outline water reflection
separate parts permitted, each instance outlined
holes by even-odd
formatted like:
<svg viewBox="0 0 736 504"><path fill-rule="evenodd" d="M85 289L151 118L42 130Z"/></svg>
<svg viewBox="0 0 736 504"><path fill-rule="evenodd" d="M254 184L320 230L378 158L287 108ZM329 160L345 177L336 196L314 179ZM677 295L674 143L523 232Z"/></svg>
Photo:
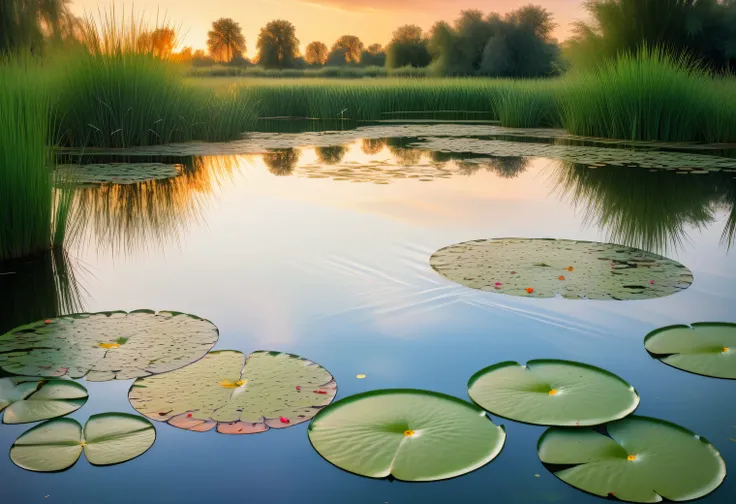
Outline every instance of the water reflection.
<svg viewBox="0 0 736 504"><path fill-rule="evenodd" d="M0 263L0 335L20 325L47 318L52 318L66 314L83 312L85 305L84 301L86 293L75 272L75 267L81 267L72 263L66 252L56 250L34 256Z"/></svg>
<svg viewBox="0 0 736 504"><path fill-rule="evenodd" d="M262 155L262 160L267 167L269 172L277 176L288 176L292 174L300 159L300 150L291 148L287 149L276 149L270 150Z"/></svg>
<svg viewBox="0 0 736 504"><path fill-rule="evenodd" d="M153 246L164 246L169 243L178 243L180 235L192 224L201 222L204 210L222 181L229 177L238 160L231 156L213 157L174 158L184 167L180 176L164 180L153 180L129 185L107 184L96 187L81 187L76 190L71 219L83 226L82 239L94 245L102 252L131 252ZM161 162L161 158L157 158L156 162Z"/></svg>
<svg viewBox="0 0 736 504"><path fill-rule="evenodd" d="M503 178L512 179L517 177L526 171L530 161L528 158L520 157L484 157L476 160L466 159L458 162L459 169L463 174L472 175L482 169L494 173Z"/></svg>
<svg viewBox="0 0 736 504"><path fill-rule="evenodd" d="M341 162L349 149L348 146L340 145L335 146L319 147L314 148L319 162L329 165L335 165Z"/></svg>
<svg viewBox="0 0 736 504"><path fill-rule="evenodd" d="M610 166L594 169L586 165L560 162L554 171L552 177L553 186L561 195L570 199L573 205L583 209L585 222L596 225L607 232L609 241L662 253L681 248L689 238L687 228L703 229L715 221L719 209L730 209L730 217L723 232L723 243L729 247L733 244L736 212L736 194L734 181L731 175L719 172L699 175L679 175L669 171Z"/></svg>

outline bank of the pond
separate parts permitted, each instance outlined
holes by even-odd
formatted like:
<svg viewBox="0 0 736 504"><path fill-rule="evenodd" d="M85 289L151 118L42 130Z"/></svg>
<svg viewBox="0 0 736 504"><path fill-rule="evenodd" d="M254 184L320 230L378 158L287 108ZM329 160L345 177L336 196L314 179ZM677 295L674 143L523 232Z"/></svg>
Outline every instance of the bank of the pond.
<svg viewBox="0 0 736 504"><path fill-rule="evenodd" d="M228 78L190 79L193 85L208 89L227 88L237 84L238 90L260 105L261 116L280 117L348 118L359 121L389 119L404 113L425 114L427 118L438 112L489 113L503 125L511 127L530 127L549 126L562 127L577 135L633 140L720 142L736 142L736 78L714 76L688 60L670 56L658 50L644 50L636 55L626 54L590 72L572 73L560 79L525 80L470 78L306 79Z"/></svg>

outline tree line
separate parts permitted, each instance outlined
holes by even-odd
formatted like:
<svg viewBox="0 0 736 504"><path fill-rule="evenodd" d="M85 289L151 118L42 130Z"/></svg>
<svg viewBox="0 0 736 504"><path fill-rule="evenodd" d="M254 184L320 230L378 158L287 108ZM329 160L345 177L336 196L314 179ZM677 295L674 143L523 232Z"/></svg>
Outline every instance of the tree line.
<svg viewBox="0 0 736 504"><path fill-rule="evenodd" d="M231 18L220 18L213 23L207 39L207 51L193 51L190 47L174 52L178 44L175 32L168 26L138 34L137 49L162 57L191 62L196 65L221 64L241 66L257 65L273 69L301 68L325 66L384 66L390 69L409 67L427 68L434 75L467 75L529 77L554 75L570 67L592 67L625 51L633 52L643 46L660 46L668 51L687 55L691 62L719 71L734 71L736 67L736 0L584 0L583 9L588 13L588 21L575 23L572 36L561 44L551 36L556 26L552 13L542 7L529 4L504 15L465 9L454 22L439 21L428 32L415 25L404 25L395 30L386 46L376 43L366 46L357 36L345 34L329 46L321 41L311 41L301 55L294 25L287 20L273 20L261 29L256 42L256 56L251 60L246 58L246 39L239 24ZM0 0L0 55L24 47L38 54L50 43L72 43L84 39L85 23L70 12L70 0Z"/></svg>

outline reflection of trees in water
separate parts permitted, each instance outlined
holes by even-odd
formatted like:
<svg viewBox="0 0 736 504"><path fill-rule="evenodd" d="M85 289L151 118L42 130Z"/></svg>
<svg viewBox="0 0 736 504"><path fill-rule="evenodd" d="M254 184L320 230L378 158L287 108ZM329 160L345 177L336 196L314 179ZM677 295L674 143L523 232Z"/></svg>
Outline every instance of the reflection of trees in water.
<svg viewBox="0 0 736 504"><path fill-rule="evenodd" d="M0 335L20 325L44 319L71 313L84 312L84 289L79 284L73 266L66 253L60 250L53 250L34 256L0 263Z"/></svg>
<svg viewBox="0 0 736 504"><path fill-rule="evenodd" d="M349 146L329 146L327 147L316 147L315 151L319 161L324 164L329 165L334 165L340 163L345 155L349 151Z"/></svg>
<svg viewBox="0 0 736 504"><path fill-rule="evenodd" d="M608 239L613 242L664 253L670 249L681 247L688 238L686 229L689 225L700 229L713 222L718 207L730 208L731 216L723 233L723 240L729 245L733 243L735 222L736 188L730 174L716 172L705 175L679 175L664 170L651 171L638 168L609 166L596 169L565 162L559 165L553 177L556 188L564 195L569 195L574 204L585 208L585 219L587 223L594 223L608 232Z"/></svg>
<svg viewBox="0 0 736 504"><path fill-rule="evenodd" d="M474 162L468 161L468 156L462 156L461 160L457 163L460 173L467 175L473 175L482 169L497 174L499 177L512 179L517 177L526 170L529 163L529 159L522 157L501 157L493 158L483 157L481 162Z"/></svg>
<svg viewBox="0 0 736 504"><path fill-rule="evenodd" d="M289 148L287 149L273 149L263 154L262 158L270 173L277 176L288 176L292 174L300 158L300 151L293 148Z"/></svg>
<svg viewBox="0 0 736 504"><path fill-rule="evenodd" d="M386 139L362 139L361 144L361 150L364 154L369 155L374 155L379 153L386 147L387 141Z"/></svg>
<svg viewBox="0 0 736 504"><path fill-rule="evenodd" d="M399 164L407 166L416 165L421 161L422 156L422 152L420 149L409 147L409 145L419 140L418 138L389 138L386 143L389 150Z"/></svg>
<svg viewBox="0 0 736 504"><path fill-rule="evenodd" d="M162 246L171 241L178 242L180 234L192 223L200 221L204 205L212 194L231 173L236 163L236 157L192 157L158 160L154 162L175 162L183 164L181 175L170 179L125 185L115 184L77 188L70 218L83 228L82 233L85 240L95 243L101 249L107 249L113 253L121 251L130 252L152 246Z"/></svg>
<svg viewBox="0 0 736 504"><path fill-rule="evenodd" d="M719 187L722 188L722 197L719 206L727 212L727 218L726 225L723 230L721 240L723 244L730 248L736 240L736 178L733 177L729 179L725 178Z"/></svg>

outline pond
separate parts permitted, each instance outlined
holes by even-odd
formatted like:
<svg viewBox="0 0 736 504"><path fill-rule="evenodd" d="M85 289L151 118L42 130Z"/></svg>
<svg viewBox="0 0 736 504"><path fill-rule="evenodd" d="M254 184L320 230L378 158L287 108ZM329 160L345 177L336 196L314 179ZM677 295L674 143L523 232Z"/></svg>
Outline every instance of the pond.
<svg viewBox="0 0 736 504"><path fill-rule="evenodd" d="M663 326L701 322L736 322L736 241L736 159L731 152L688 145L630 147L540 131L522 139L520 132L481 124L385 124L344 131L258 134L231 144L198 144L69 156L68 162L87 164L136 163L169 175L147 182L120 183L130 170L110 169L110 182L99 176L77 191L75 209L80 237L67 252L0 265L0 335L19 325L71 313L145 309L184 312L212 321L220 331L214 350L289 352L323 365L337 382L337 399L377 389L410 388L431 390L468 400L468 381L477 371L499 362L562 359L598 366L618 375L636 388L641 400L635 414L671 421L708 439L730 468L736 461L736 405L733 381L696 375L660 363L644 349L644 336ZM364 478L330 465L309 443L306 423L253 435L235 436L179 429L155 420L156 440L149 451L129 462L99 468L82 459L65 472L37 473L20 469L6 456L0 458L7 502L318 502L389 503L485 500L507 503L590 503L601 500L561 482L539 460L536 445L546 428L490 415L494 423L506 429L506 444L493 462L460 477L428 484ZM693 281L661 296L627 300L510 295L464 287L434 269L429 260L438 250L461 242L505 237L584 240L638 247L677 261L692 272ZM128 399L131 378L99 382L80 379L90 395L85 405L68 415L83 425L93 415L115 412L137 414ZM729 478L702 502L729 502L736 498L735 479ZM0 425L0 449L8 450L29 425Z"/></svg>

